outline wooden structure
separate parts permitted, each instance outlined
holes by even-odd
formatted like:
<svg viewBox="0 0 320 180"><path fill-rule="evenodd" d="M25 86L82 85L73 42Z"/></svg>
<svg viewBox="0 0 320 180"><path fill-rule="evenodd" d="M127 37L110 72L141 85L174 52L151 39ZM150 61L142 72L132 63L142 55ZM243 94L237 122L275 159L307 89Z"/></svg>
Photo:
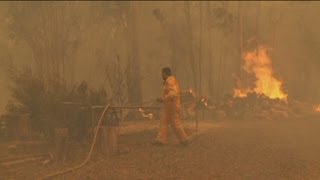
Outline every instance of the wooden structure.
<svg viewBox="0 0 320 180"><path fill-rule="evenodd" d="M104 118L100 127L97 142L97 151L103 154L111 154L116 152L117 148L117 143L118 133L120 121L124 119L124 114L123 110L128 109L140 111L143 110L158 111L163 108L160 106L111 106L106 113L103 118ZM77 106L83 108L89 108L91 112L91 127L89 131L90 134L94 134L97 129L96 124L97 126L97 121L101 115L102 112L105 106L93 105L86 105L79 103L68 102L64 102L63 105L68 106ZM190 108L190 104L193 110L197 111L197 107L200 101L202 102L202 100L198 98L191 92L191 94L187 94L187 96L182 96L183 108L186 103L188 108ZM196 116L196 129L198 129L198 119ZM63 109L68 109L67 107Z"/></svg>
<svg viewBox="0 0 320 180"><path fill-rule="evenodd" d="M106 154L112 154L116 152L117 148L117 142L119 126L120 122L123 118L124 117L123 110L126 109L131 109L136 110L143 109L160 110L161 108L162 107L150 106L112 106L112 108L111 106L105 115L104 115L102 124L101 124L98 136L96 149L99 153ZM68 106L75 106L83 108L90 108L91 110L91 127L89 131L90 134L94 134L94 133L97 129L96 124L97 126L97 121L101 115L102 112L105 107L106 106L100 106L94 105L96 106L85 105L80 103L64 102L63 105ZM67 109L69 108L65 108L63 109ZM61 146L63 145L59 145L59 147ZM67 118L66 115L65 118Z"/></svg>

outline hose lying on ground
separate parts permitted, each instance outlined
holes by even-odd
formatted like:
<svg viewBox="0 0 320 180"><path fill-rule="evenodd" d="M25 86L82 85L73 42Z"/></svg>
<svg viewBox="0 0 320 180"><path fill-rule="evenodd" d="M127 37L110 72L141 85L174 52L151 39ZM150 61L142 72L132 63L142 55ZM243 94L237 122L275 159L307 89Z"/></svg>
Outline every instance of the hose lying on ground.
<svg viewBox="0 0 320 180"><path fill-rule="evenodd" d="M97 137L100 127L101 123L105 113L110 107L109 103L108 105L106 105L102 114L101 115L97 125L97 128L94 135L90 150L85 160L80 164L74 167L64 170L51 174L45 176L39 179L40 180L42 180L50 178L67 173L78 169L82 167L88 162L91 157L93 150L94 147L96 142Z"/></svg>

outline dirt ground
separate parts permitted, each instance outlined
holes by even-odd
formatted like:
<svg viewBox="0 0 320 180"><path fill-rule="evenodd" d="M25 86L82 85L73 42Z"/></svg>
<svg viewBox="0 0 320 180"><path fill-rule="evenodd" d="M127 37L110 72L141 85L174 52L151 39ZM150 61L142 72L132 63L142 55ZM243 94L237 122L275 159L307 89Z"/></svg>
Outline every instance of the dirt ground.
<svg viewBox="0 0 320 180"><path fill-rule="evenodd" d="M121 129L118 143L119 153L112 156L103 156L96 153L88 164L80 169L54 179L320 179L320 116L316 117L281 121L277 120L265 121L254 120L244 121L213 120L200 122L198 132L194 133L194 122L184 123L191 137L191 142L188 147L180 147L172 134L171 141L165 147L160 147L149 145L156 135L156 128L157 122L144 121L123 125ZM78 164L84 159L87 149L73 147L68 163L62 164L55 163L44 165L35 163L26 166L0 170L0 179L35 179L47 174Z"/></svg>

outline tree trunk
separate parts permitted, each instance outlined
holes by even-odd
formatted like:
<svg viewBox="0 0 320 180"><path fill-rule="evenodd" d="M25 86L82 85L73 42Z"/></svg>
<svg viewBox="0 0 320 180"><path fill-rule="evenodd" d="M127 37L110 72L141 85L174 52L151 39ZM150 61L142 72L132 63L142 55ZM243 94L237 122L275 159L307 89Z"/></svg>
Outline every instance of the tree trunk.
<svg viewBox="0 0 320 180"><path fill-rule="evenodd" d="M129 63L131 67L129 67L130 69L127 73L127 77L129 82L130 82L128 89L128 99L129 103L139 103L142 101L141 72L140 68L141 68L140 62L138 40L139 39L138 34L139 34L137 28L138 21L137 14L139 11L137 10L139 2L134 1L130 1L130 8L128 17L129 17L128 21L128 25L129 47Z"/></svg>
<svg viewBox="0 0 320 180"><path fill-rule="evenodd" d="M208 80L209 86L209 92L211 96L215 95L213 93L214 89L213 84L214 86L213 81L213 75L214 75L213 71L213 67L212 50L212 32L210 27L208 27L208 31L209 35L208 33L209 45L209 74ZM210 8L210 1L207 1L207 17L209 16Z"/></svg>
<svg viewBox="0 0 320 180"><path fill-rule="evenodd" d="M59 6L54 3L42 3L39 7L39 14L41 22L39 26L41 33L34 31L30 31L27 38L32 39L32 41L30 45L34 52L34 56L37 66L42 66L41 70L37 72L40 77L44 77L55 81L63 83L66 77L65 74L65 58L67 46L66 38L66 32L68 31L65 26L65 20L66 16L65 12L66 10L64 6Z"/></svg>
<svg viewBox="0 0 320 180"><path fill-rule="evenodd" d="M188 37L189 53L189 60L192 73L193 87L195 90L196 92L197 90L197 83L196 70L196 66L195 57L193 51L192 31L191 21L190 12L190 3L189 1L185 1L184 3L185 7L184 8L186 17L187 25Z"/></svg>
<svg viewBox="0 0 320 180"><path fill-rule="evenodd" d="M260 37L260 22L261 8L261 1L257 1L256 4L257 2L257 9L256 24L256 35L259 39Z"/></svg>
<svg viewBox="0 0 320 180"><path fill-rule="evenodd" d="M223 73L222 73L223 75L221 85L221 89L223 90L220 90L224 93L226 89L226 78L228 74L227 67L229 47L227 46L225 49L223 57L224 61L223 62ZM223 93L222 95L224 95Z"/></svg>
<svg viewBox="0 0 320 180"><path fill-rule="evenodd" d="M238 18L239 16L238 23L238 34L239 32L238 37L239 37L238 41L239 39L238 43L239 41L238 51L240 63L239 72L240 72L239 75L240 80L241 80L243 76L242 63L243 44L243 18L242 7L242 3L240 0L238 3Z"/></svg>
<svg viewBox="0 0 320 180"><path fill-rule="evenodd" d="M220 83L221 79L222 69L223 53L224 55L223 50L223 46L224 42L223 44L224 37L222 35L220 43L220 53L219 53L220 55L218 68L217 77L218 78L217 81L217 86L216 90L217 96L218 97L220 96L221 82Z"/></svg>
<svg viewBox="0 0 320 180"><path fill-rule="evenodd" d="M198 2L200 3L200 43L199 48L200 46L199 51L199 59L198 63L199 62L198 66L199 70L198 69L199 77L199 95L203 94L202 93L202 72L201 68L202 58L202 29L203 31L202 24L202 1Z"/></svg>
<svg viewBox="0 0 320 180"><path fill-rule="evenodd" d="M193 86L196 92L197 92L196 73L196 68L195 57L193 51L192 29L191 22L190 7L190 3L189 1L185 1L184 3L185 5L184 9L185 11L187 26L188 35L189 53L190 53L189 56L190 66L192 71L193 81Z"/></svg>
<svg viewBox="0 0 320 180"><path fill-rule="evenodd" d="M171 61L171 67L173 72L177 74L177 66L178 62L177 51L177 32L178 34L176 27L176 8L175 1L172 1L172 7L171 5L172 11L172 18L173 22L171 27L169 24L168 31L170 39L169 42L172 50Z"/></svg>
<svg viewBox="0 0 320 180"><path fill-rule="evenodd" d="M213 95L214 87L213 79L214 73L213 68L214 70L213 66L212 51L212 34L210 29L209 31L209 75L208 79L209 87L209 92L212 96Z"/></svg>

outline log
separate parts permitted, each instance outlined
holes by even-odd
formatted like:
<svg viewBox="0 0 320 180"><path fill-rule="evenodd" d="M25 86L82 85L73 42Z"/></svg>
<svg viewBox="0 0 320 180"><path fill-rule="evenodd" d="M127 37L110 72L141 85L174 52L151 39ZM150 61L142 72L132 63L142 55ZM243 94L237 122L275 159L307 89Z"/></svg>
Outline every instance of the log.
<svg viewBox="0 0 320 180"><path fill-rule="evenodd" d="M12 161L22 159L30 158L35 157L39 157L48 156L48 153L41 153L39 154L27 155L19 156L11 157L0 159L0 163Z"/></svg>
<svg viewBox="0 0 320 180"><path fill-rule="evenodd" d="M22 164L26 163L31 162L42 160L46 157L44 156L39 156L35 157L31 157L20 159L14 160L7 162L1 163L0 166L6 167L10 167L10 166Z"/></svg>

